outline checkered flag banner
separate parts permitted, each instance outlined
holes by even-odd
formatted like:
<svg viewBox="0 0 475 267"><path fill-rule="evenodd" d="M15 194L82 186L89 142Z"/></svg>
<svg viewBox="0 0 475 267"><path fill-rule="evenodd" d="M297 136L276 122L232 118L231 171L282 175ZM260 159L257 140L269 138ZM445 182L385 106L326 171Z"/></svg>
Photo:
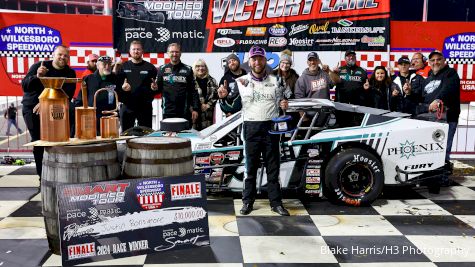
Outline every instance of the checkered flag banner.
<svg viewBox="0 0 475 267"><path fill-rule="evenodd" d="M475 59L471 58L449 58L447 59L446 60L447 64L473 64L475 63Z"/></svg>

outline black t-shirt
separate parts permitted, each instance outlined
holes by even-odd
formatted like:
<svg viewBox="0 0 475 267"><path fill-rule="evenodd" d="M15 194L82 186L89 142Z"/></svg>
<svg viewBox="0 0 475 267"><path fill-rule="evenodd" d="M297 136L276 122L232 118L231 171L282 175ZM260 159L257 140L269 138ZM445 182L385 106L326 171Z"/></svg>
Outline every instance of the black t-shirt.
<svg viewBox="0 0 475 267"><path fill-rule="evenodd" d="M15 107L10 106L7 110L7 114L6 114L8 119L13 120L11 119L16 119L17 112L17 108Z"/></svg>
<svg viewBox="0 0 475 267"><path fill-rule="evenodd" d="M344 103L348 103L352 104L361 105L364 101L362 100L364 87L363 86L367 79L367 72L362 68L358 66L348 67L350 66L343 66L339 68L339 75L342 81L336 85L336 101Z"/></svg>
<svg viewBox="0 0 475 267"><path fill-rule="evenodd" d="M123 66L117 75L119 80L120 87L117 91L119 95L119 101L125 104L129 109L133 110L140 109L145 106L150 106L154 96L159 92L151 90L152 79L155 79L157 74L157 70L153 64L143 60L139 63L135 64L130 60L123 64ZM125 79L126 78L131 87L131 91L123 91L121 87Z"/></svg>
<svg viewBox="0 0 475 267"><path fill-rule="evenodd" d="M41 62L37 62L31 66L26 76L22 81L22 88L24 92L22 103L24 106L33 107L40 102L38 98L44 89L44 87L39 78L36 76L38 68L41 66ZM54 68L52 64L52 60L47 61L43 61L43 65L49 70L44 77L58 77L75 78L76 76L75 71L67 66L64 68L59 70ZM62 88L71 100L74 95L76 84L74 83L65 83Z"/></svg>

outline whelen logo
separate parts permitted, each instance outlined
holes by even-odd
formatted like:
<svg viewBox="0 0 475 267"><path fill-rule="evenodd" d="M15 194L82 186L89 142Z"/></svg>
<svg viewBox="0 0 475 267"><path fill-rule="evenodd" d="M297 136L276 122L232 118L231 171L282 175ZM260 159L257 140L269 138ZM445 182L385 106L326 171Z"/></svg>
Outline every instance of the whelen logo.
<svg viewBox="0 0 475 267"><path fill-rule="evenodd" d="M266 27L248 27L246 31L246 36L264 36L266 32Z"/></svg>
<svg viewBox="0 0 475 267"><path fill-rule="evenodd" d="M235 45L235 40L230 38L224 37L220 38L218 38L214 40L214 45L218 46L219 47L230 47L234 45Z"/></svg>
<svg viewBox="0 0 475 267"><path fill-rule="evenodd" d="M170 186L171 196L171 200L173 201L178 200L189 199L200 198L201 196L201 183L199 182L190 182L192 183L188 183L172 184Z"/></svg>
<svg viewBox="0 0 475 267"><path fill-rule="evenodd" d="M96 255L95 243L93 242L91 243L87 243L75 245L68 246L68 258L69 260L82 258L91 257Z"/></svg>

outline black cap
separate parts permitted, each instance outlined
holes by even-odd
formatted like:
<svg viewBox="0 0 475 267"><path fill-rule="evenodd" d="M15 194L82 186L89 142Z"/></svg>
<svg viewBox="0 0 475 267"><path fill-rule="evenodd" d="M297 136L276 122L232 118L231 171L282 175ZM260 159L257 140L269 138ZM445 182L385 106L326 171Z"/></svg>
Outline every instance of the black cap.
<svg viewBox="0 0 475 267"><path fill-rule="evenodd" d="M435 55L439 55L443 57L444 55L439 50L435 50L430 53L428 58L431 59L431 57L433 57Z"/></svg>
<svg viewBox="0 0 475 267"><path fill-rule="evenodd" d="M356 56L356 52L355 51L350 49L351 50L347 50L345 53L345 57L352 54Z"/></svg>
<svg viewBox="0 0 475 267"><path fill-rule="evenodd" d="M402 57L398 59L398 64L411 64L411 62L407 56L402 56Z"/></svg>
<svg viewBox="0 0 475 267"><path fill-rule="evenodd" d="M318 60L319 60L319 57L317 53L315 52L310 52L307 56L307 60L312 59L310 58L314 58Z"/></svg>

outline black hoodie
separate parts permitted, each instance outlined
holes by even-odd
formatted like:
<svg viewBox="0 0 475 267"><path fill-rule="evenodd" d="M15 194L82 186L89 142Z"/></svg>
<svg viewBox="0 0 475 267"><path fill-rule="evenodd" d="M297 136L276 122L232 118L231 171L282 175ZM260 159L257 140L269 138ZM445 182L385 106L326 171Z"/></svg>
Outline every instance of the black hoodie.
<svg viewBox="0 0 475 267"><path fill-rule="evenodd" d="M428 78L425 81L424 90L423 88L422 96L426 105L431 104L434 100L438 99L443 101L444 107L447 108L447 122L457 122L460 112L460 79L457 72L452 68L447 65L436 74L431 71Z"/></svg>

